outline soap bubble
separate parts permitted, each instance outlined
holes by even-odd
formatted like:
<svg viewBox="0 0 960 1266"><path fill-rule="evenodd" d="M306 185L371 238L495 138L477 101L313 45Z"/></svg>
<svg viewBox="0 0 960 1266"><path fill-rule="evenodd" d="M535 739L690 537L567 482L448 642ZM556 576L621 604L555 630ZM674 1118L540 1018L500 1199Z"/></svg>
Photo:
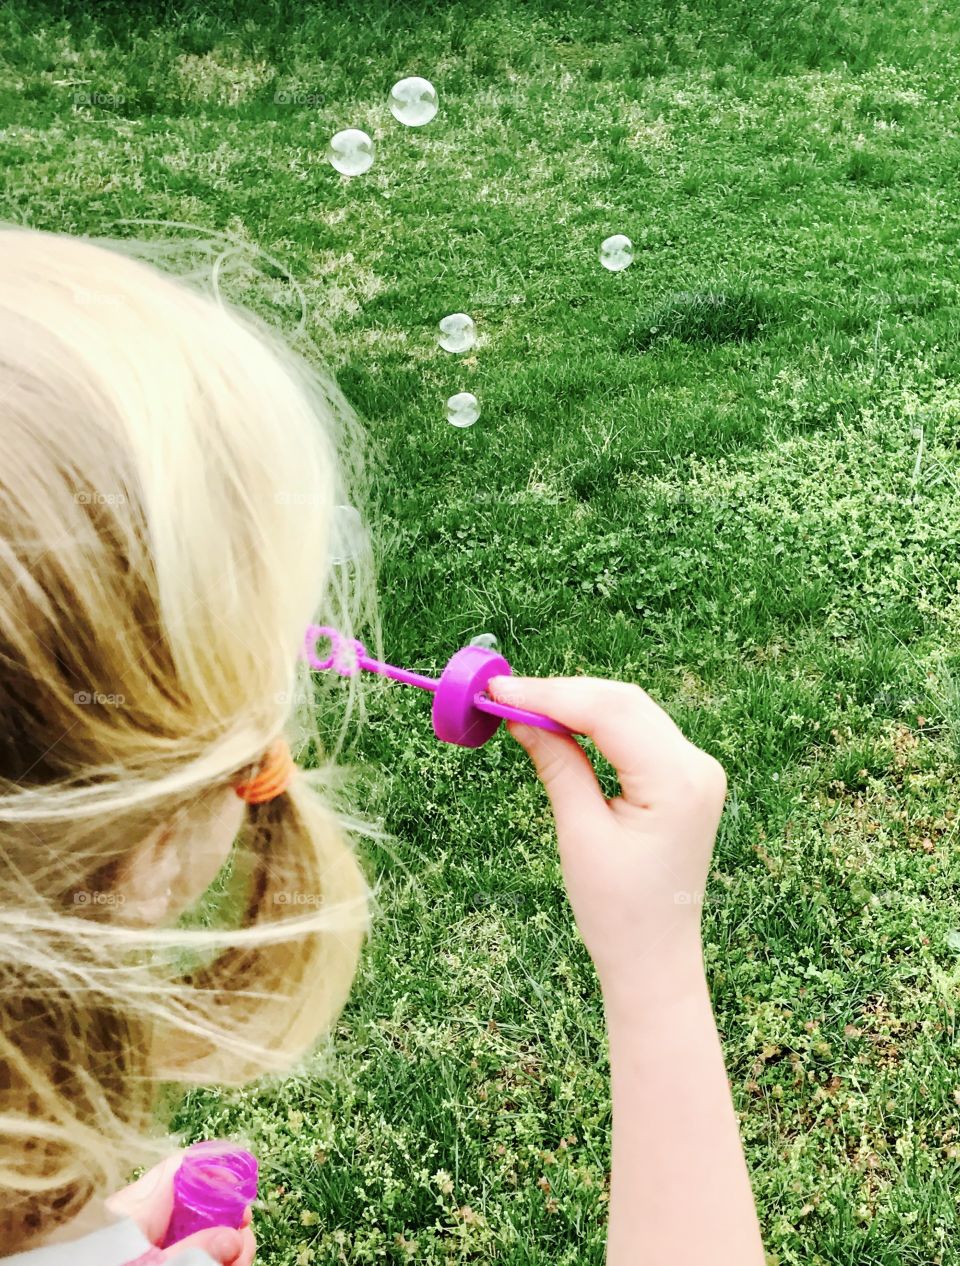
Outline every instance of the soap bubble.
<svg viewBox="0 0 960 1266"><path fill-rule="evenodd" d="M610 271L621 271L630 265L633 259L633 246L631 240L623 234L618 234L607 238L602 243L600 249L600 261L603 266Z"/></svg>
<svg viewBox="0 0 960 1266"><path fill-rule="evenodd" d="M396 119L407 126L416 127L424 125L433 119L438 110L436 90L430 82L423 78L414 76L402 79L395 84L391 91L389 101L391 111Z"/></svg>
<svg viewBox="0 0 960 1266"><path fill-rule="evenodd" d="M361 515L355 507L348 505L336 505L334 511L331 546L331 562L336 565L354 561L362 551L364 536L364 531Z"/></svg>
<svg viewBox="0 0 960 1266"><path fill-rule="evenodd" d="M327 159L334 168L343 175L352 176L364 173L371 167L374 157L372 140L366 133L358 129L346 129L335 134L330 140L327 153Z"/></svg>
<svg viewBox="0 0 960 1266"><path fill-rule="evenodd" d="M478 400L472 393L462 392L450 397L447 401L447 420L451 425L462 428L472 426L479 417L480 412Z"/></svg>
<svg viewBox="0 0 960 1266"><path fill-rule="evenodd" d="M475 325L471 317L464 313L454 313L443 318L439 323L440 335L438 339L439 346L448 352L457 353L466 351L475 345L476 337L476 330Z"/></svg>
<svg viewBox="0 0 960 1266"><path fill-rule="evenodd" d="M481 633L470 640L469 645L472 647L478 647L495 651L499 650L497 639L493 633Z"/></svg>

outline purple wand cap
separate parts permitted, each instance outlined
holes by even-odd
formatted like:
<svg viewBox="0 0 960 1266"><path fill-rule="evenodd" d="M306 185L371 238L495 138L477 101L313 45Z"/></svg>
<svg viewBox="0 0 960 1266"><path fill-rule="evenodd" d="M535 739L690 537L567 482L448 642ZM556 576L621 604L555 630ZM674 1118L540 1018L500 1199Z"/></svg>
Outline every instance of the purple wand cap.
<svg viewBox="0 0 960 1266"><path fill-rule="evenodd" d="M451 657L443 671L435 691L432 713L434 732L439 740L467 747L480 747L495 733L500 724L500 717L481 710L476 706L476 697L494 676L511 675L511 667L507 660L496 652L480 647L466 646Z"/></svg>

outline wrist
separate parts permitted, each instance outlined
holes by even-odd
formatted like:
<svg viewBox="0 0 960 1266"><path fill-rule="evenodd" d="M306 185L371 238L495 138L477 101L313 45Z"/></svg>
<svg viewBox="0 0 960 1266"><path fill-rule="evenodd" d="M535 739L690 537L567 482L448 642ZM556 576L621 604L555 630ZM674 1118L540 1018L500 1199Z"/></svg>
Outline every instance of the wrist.
<svg viewBox="0 0 960 1266"><path fill-rule="evenodd" d="M686 1011L704 1006L712 1010L701 946L698 938L694 943L673 950L669 955L650 963L646 971L616 972L601 980L601 989L608 1026L624 1023L635 1024L651 1019L661 1022L665 1014L679 1010Z"/></svg>

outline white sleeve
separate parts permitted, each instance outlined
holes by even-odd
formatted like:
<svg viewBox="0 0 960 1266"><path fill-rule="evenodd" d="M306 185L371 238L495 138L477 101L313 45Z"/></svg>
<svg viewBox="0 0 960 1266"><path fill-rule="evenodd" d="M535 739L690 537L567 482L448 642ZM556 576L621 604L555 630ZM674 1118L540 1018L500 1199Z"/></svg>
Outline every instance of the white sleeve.
<svg viewBox="0 0 960 1266"><path fill-rule="evenodd" d="M132 1219L127 1218L71 1242L51 1245L0 1259L0 1266L132 1266L153 1248L137 1224ZM208 1254L198 1248L191 1248L169 1259L176 1266L218 1266Z"/></svg>

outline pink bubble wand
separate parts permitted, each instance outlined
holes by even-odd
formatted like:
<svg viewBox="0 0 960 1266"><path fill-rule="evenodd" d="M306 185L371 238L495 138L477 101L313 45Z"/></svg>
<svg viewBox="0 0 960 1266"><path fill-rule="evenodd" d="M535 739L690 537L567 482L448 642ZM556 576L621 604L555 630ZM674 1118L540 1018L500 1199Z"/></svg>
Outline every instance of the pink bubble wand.
<svg viewBox="0 0 960 1266"><path fill-rule="evenodd" d="M569 736L575 733L548 716L495 701L485 691L491 677L513 674L509 662L496 651L476 646L464 646L451 657L439 678L433 678L371 658L360 641L347 639L337 631L326 626L312 625L305 635L304 656L312 668L319 671L331 669L342 676L351 677L362 669L380 674L392 680L432 692L434 696L432 718L435 735L441 741L473 748L481 746L495 733L503 718ZM332 649L326 659L318 656L315 646L320 637L329 640Z"/></svg>

